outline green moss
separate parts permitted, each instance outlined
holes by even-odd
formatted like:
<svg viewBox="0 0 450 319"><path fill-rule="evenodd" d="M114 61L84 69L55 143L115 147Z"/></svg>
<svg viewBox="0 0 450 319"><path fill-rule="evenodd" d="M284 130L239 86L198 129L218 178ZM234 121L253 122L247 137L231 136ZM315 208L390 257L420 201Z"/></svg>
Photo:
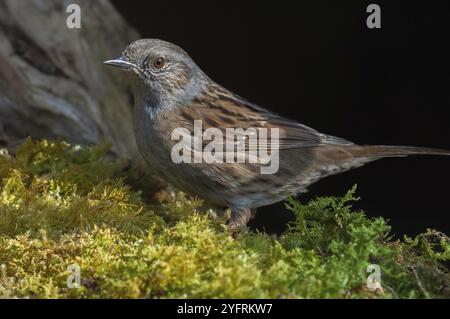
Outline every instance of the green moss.
<svg viewBox="0 0 450 319"><path fill-rule="evenodd" d="M287 200L287 207L297 215L288 231L280 236L273 236L262 233L243 232L231 234L223 224L199 212L201 200L189 198L181 193L173 194L162 192L151 202L145 200L149 188L135 180L133 173L126 170L123 162L104 159L108 146L80 147L61 142L33 141L29 139L16 150L15 156L0 154L0 297L63 298L97 298L102 297L127 298L344 298L448 298L450 279L447 265L450 258L450 240L444 234L430 230L415 238L393 241L389 236L390 228L382 218L370 219L362 212L352 210L355 188L341 198L328 197L318 198L305 205L293 199ZM366 286L369 264L380 265L382 288L372 291ZM69 265L80 266L81 288L68 288Z"/></svg>

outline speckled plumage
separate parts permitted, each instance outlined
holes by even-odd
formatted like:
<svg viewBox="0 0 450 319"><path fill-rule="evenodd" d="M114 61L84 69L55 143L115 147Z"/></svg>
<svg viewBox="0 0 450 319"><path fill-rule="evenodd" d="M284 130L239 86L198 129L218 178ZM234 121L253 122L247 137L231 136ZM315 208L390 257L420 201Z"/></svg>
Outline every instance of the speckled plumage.
<svg viewBox="0 0 450 319"><path fill-rule="evenodd" d="M184 50L168 42L152 39L143 39L130 44L125 50L121 59L106 62L114 65L124 67L133 71L138 75L139 88L136 97L134 124L137 144L144 158L154 171L167 181L185 192L198 195L214 206L231 208L232 214L229 224L234 227L247 224L251 216L250 210L280 201L291 195L306 191L308 186L324 177L364 165L366 163L383 157L402 156L413 154L431 154L450 155L447 151L410 147L376 146L359 146L343 139L319 133L315 130L289 119L285 118L247 101L219 85L206 76ZM192 132L194 120L202 120L204 128L214 127L222 129L229 128L278 128L280 133L279 169L277 173L270 175L261 175L260 170L261 164L239 163L174 163L171 158L171 151L176 142L171 140L172 130L182 127ZM164 66L160 69L153 66L154 61L160 57L164 58Z"/></svg>

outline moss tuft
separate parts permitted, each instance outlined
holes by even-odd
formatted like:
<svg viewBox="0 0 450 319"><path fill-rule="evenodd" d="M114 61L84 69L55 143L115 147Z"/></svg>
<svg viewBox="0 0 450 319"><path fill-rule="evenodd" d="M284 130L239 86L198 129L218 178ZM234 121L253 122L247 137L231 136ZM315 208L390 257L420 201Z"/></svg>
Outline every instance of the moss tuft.
<svg viewBox="0 0 450 319"><path fill-rule="evenodd" d="M12 156L0 151L0 297L69 298L283 298L450 298L448 262L450 258L450 239L442 233L431 230L415 238L393 241L389 236L390 228L383 218L370 219L361 211L353 211L351 204L355 199L355 187L341 198L329 197L318 198L305 205L289 198L286 205L297 216L288 231L280 236L246 232L231 235L224 225L198 212L202 203L181 193L171 194L163 191L154 202L147 202L142 195L149 190L136 188L135 177L122 161L114 161L104 158L109 146L88 147L72 146L63 142L35 141L28 139ZM378 265L381 272L381 287L372 290L367 287L368 266ZM80 269L80 287L68 288L73 278L71 270L74 265Z"/></svg>

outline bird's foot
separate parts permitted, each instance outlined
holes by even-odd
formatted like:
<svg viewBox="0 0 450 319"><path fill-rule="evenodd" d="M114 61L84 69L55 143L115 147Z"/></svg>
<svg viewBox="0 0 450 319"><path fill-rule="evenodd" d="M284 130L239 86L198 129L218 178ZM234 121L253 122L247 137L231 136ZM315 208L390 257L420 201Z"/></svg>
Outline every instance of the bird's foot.
<svg viewBox="0 0 450 319"><path fill-rule="evenodd" d="M252 210L247 208L232 208L231 211L231 217L228 221L228 228L232 230L237 230L243 228L245 228L247 224L253 216L252 215Z"/></svg>

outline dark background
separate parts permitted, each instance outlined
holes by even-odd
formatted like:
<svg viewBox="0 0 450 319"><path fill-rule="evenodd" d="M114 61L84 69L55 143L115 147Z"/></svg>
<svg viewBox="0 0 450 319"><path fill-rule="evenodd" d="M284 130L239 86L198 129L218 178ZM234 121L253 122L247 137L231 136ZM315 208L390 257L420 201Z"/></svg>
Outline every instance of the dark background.
<svg viewBox="0 0 450 319"><path fill-rule="evenodd" d="M212 79L251 101L328 134L339 136L360 144L384 144L425 146L450 149L450 89L450 52L448 45L450 38L450 5L442 1L429 1L419 4L409 1L280 1L269 2L261 1L116 1L115 5L122 14L144 37L164 39L183 47ZM362 198L355 206L366 210L369 216L381 216L390 219L395 234L400 237L405 233L412 235L431 227L450 233L449 189L450 185L450 157L415 157L398 159L385 159L350 172L324 179L310 187L310 193L299 198L303 201L318 195L343 195L354 183L359 185L358 195ZM261 209L252 224L256 228L279 232L291 217L282 203ZM368 29L366 25L366 8L369 3L380 4L382 12L382 30Z"/></svg>

